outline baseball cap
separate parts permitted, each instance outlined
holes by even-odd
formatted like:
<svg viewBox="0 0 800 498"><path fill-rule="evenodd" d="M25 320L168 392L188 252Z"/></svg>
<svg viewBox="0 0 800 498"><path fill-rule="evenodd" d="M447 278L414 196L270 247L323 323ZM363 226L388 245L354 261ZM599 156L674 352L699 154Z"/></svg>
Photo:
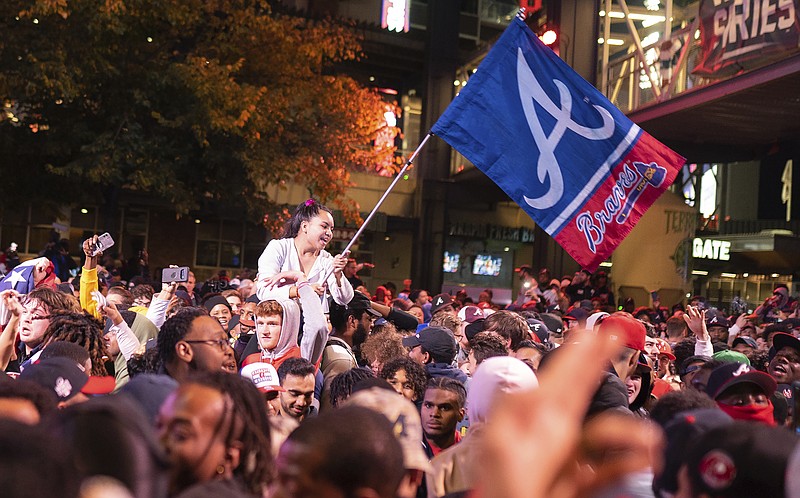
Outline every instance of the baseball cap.
<svg viewBox="0 0 800 498"><path fill-rule="evenodd" d="M471 341L473 337L484 330L484 326L485 322L484 319L479 319L472 323L471 323L465 327L465 335L468 341Z"/></svg>
<svg viewBox="0 0 800 498"><path fill-rule="evenodd" d="M447 293L443 293L435 296L432 301L431 312L432 315L443 308L449 305L453 305L453 300L451 296Z"/></svg>
<svg viewBox="0 0 800 498"><path fill-rule="evenodd" d="M432 468L420 442L423 434L420 416L414 404L394 391L378 387L372 387L355 392L346 400L345 405L360 406L381 414L385 416L393 426L395 435L400 443L403 451L403 461L405 469L413 469L431 472Z"/></svg>
<svg viewBox="0 0 800 498"><path fill-rule="evenodd" d="M712 359L726 363L743 363L750 366L750 360L742 353L736 351L730 350L722 350L717 352L712 355Z"/></svg>
<svg viewBox="0 0 800 498"><path fill-rule="evenodd" d="M656 339L656 344L658 351L658 356L665 356L673 362L676 358L669 343L666 340L659 338Z"/></svg>
<svg viewBox="0 0 800 498"><path fill-rule="evenodd" d="M774 334L772 338L773 342L773 348L774 352L770 350L770 360L778 352L783 348L788 347L800 352L800 341L792 335L787 333L779 332Z"/></svg>
<svg viewBox="0 0 800 498"><path fill-rule="evenodd" d="M784 491L786 474L789 459L796 445L796 438L786 436L785 429L769 427L764 425L745 422L734 423L713 429L700 436L691 447L685 460L692 487L697 494L707 494L713 497L723 496L727 497L786 496Z"/></svg>
<svg viewBox="0 0 800 498"><path fill-rule="evenodd" d="M550 313L545 313L540 315L540 319L547 327L550 332L558 335L563 333L563 329L564 327L562 319L558 316L554 314Z"/></svg>
<svg viewBox="0 0 800 498"><path fill-rule="evenodd" d="M487 417L494 405L496 396L501 393L513 393L538 388L538 379L531 369L519 359L507 356L489 358L483 361L472 377L467 395L467 410L469 418L472 423L485 422Z"/></svg>
<svg viewBox="0 0 800 498"><path fill-rule="evenodd" d="M730 328L730 324L726 317L720 314L716 313L706 319L706 327L718 326L726 328Z"/></svg>
<svg viewBox="0 0 800 498"><path fill-rule="evenodd" d="M678 366L678 375L683 376L696 370L700 367L696 366L690 369L689 366L693 363L701 362L703 364L710 362L711 358L707 356L699 355L695 355L687 358Z"/></svg>
<svg viewBox="0 0 800 498"><path fill-rule="evenodd" d="M713 399L715 399L730 387L743 383L751 383L757 385L764 391L767 396L771 396L775 391L777 387L777 383L770 375L753 369L748 365L741 363L727 363L718 367L712 371L709 377L706 389L706 393Z"/></svg>
<svg viewBox="0 0 800 498"><path fill-rule="evenodd" d="M598 326L598 321L602 322L602 320L611 315L606 312L594 312L587 318L585 328L588 330L593 330L596 324Z"/></svg>
<svg viewBox="0 0 800 498"><path fill-rule="evenodd" d="M241 376L251 381L259 391L266 393L273 392L282 392L286 390L281 387L276 369L271 364L263 362L254 362L243 367L241 371Z"/></svg>
<svg viewBox="0 0 800 498"><path fill-rule="evenodd" d="M410 348L420 346L428 352L436 363L450 363L457 353L455 339L451 332L446 328L434 326L429 326L413 335L405 337L402 341L404 346Z"/></svg>
<svg viewBox="0 0 800 498"><path fill-rule="evenodd" d="M549 330L546 325L546 324L539 320L532 318L527 318L526 321L531 331L532 331L537 342L544 342L549 340Z"/></svg>
<svg viewBox="0 0 800 498"><path fill-rule="evenodd" d="M684 462L687 450L699 437L712 429L729 425L734 423L730 416L718 409L706 408L681 412L675 415L664 427L664 432L666 436L666 447L664 453L664 467L661 473L654 480L654 486L657 490L675 493L678 488L677 476L680 468Z"/></svg>
<svg viewBox="0 0 800 498"><path fill-rule="evenodd" d="M599 327L598 333L608 334L619 341L623 346L640 351L644 351L646 331L644 324L627 314L621 313L614 313L602 321Z"/></svg>
<svg viewBox="0 0 800 498"><path fill-rule="evenodd" d="M563 317L563 319L568 320L584 321L589 317L589 312L585 309L581 307L577 306L572 306Z"/></svg>
<svg viewBox="0 0 800 498"><path fill-rule="evenodd" d="M561 306L558 304L553 304L546 307L546 313L561 313Z"/></svg>
<svg viewBox="0 0 800 498"><path fill-rule="evenodd" d="M742 336L735 338L732 344L733 348L734 347L739 344L744 344L755 349L759 348L758 347L757 342L753 338L746 336Z"/></svg>
<svg viewBox="0 0 800 498"><path fill-rule="evenodd" d="M347 306L348 309L359 310L364 310L371 315L377 317L383 316L377 311L372 308L371 302L369 298L362 293L358 291L354 291L354 296L350 301Z"/></svg>
<svg viewBox="0 0 800 498"><path fill-rule="evenodd" d="M110 376L96 377L89 376L83 367L72 360L64 357L53 357L40 361L29 366L20 374L19 379L33 381L51 391L58 402L69 400L79 393L90 395L107 394L113 391L115 387L115 378Z"/></svg>
<svg viewBox="0 0 800 498"><path fill-rule="evenodd" d="M485 318L484 312L480 307L472 305L468 305L461 308L458 313L458 317L463 321L469 323L473 323L478 320Z"/></svg>

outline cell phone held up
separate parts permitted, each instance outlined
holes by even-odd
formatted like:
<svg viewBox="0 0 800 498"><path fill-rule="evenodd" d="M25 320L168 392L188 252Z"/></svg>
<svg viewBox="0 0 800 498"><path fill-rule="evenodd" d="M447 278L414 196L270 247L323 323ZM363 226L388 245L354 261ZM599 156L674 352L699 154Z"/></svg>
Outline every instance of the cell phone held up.
<svg viewBox="0 0 800 498"><path fill-rule="evenodd" d="M100 235L95 243L91 245L91 256L94 257L111 247L116 243L108 232L107 232Z"/></svg>
<svg viewBox="0 0 800 498"><path fill-rule="evenodd" d="M162 283L184 282L188 281L190 267L186 267L174 267L164 268L162 271Z"/></svg>

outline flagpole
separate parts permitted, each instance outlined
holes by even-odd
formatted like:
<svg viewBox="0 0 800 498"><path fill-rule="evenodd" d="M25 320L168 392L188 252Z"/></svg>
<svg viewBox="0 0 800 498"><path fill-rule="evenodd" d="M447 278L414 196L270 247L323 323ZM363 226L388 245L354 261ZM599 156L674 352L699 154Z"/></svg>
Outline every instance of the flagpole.
<svg viewBox="0 0 800 498"><path fill-rule="evenodd" d="M363 232L378 210L381 205L386 199L397 183L416 158L423 147L434 133L429 131L403 166L387 189L383 194L367 217L341 254L346 255L350 252L350 248L354 245L356 241ZM329 277L331 272L328 272L321 281L324 283Z"/></svg>

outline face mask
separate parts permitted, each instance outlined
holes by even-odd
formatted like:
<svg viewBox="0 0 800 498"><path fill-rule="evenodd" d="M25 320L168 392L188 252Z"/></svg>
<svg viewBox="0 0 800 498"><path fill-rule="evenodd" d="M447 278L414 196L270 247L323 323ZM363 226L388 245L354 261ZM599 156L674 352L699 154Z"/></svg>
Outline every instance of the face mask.
<svg viewBox="0 0 800 498"><path fill-rule="evenodd" d="M753 404L744 406L738 406L728 405L718 402L718 407L735 420L740 420L758 422L766 424L770 426L777 426L773 416L773 406L771 402L766 406L761 407Z"/></svg>

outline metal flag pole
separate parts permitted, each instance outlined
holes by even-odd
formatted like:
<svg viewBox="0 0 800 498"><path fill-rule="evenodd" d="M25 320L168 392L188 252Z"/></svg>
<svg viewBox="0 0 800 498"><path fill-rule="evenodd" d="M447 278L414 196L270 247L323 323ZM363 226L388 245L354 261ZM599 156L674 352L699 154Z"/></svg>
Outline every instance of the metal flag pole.
<svg viewBox="0 0 800 498"><path fill-rule="evenodd" d="M392 182L383 194L346 247L341 253L343 256L349 254L351 248L377 212L379 208L388 196L399 180L411 165L425 144L434 133L428 132L412 154L407 160ZM327 272L321 282L325 284L333 270Z"/></svg>

